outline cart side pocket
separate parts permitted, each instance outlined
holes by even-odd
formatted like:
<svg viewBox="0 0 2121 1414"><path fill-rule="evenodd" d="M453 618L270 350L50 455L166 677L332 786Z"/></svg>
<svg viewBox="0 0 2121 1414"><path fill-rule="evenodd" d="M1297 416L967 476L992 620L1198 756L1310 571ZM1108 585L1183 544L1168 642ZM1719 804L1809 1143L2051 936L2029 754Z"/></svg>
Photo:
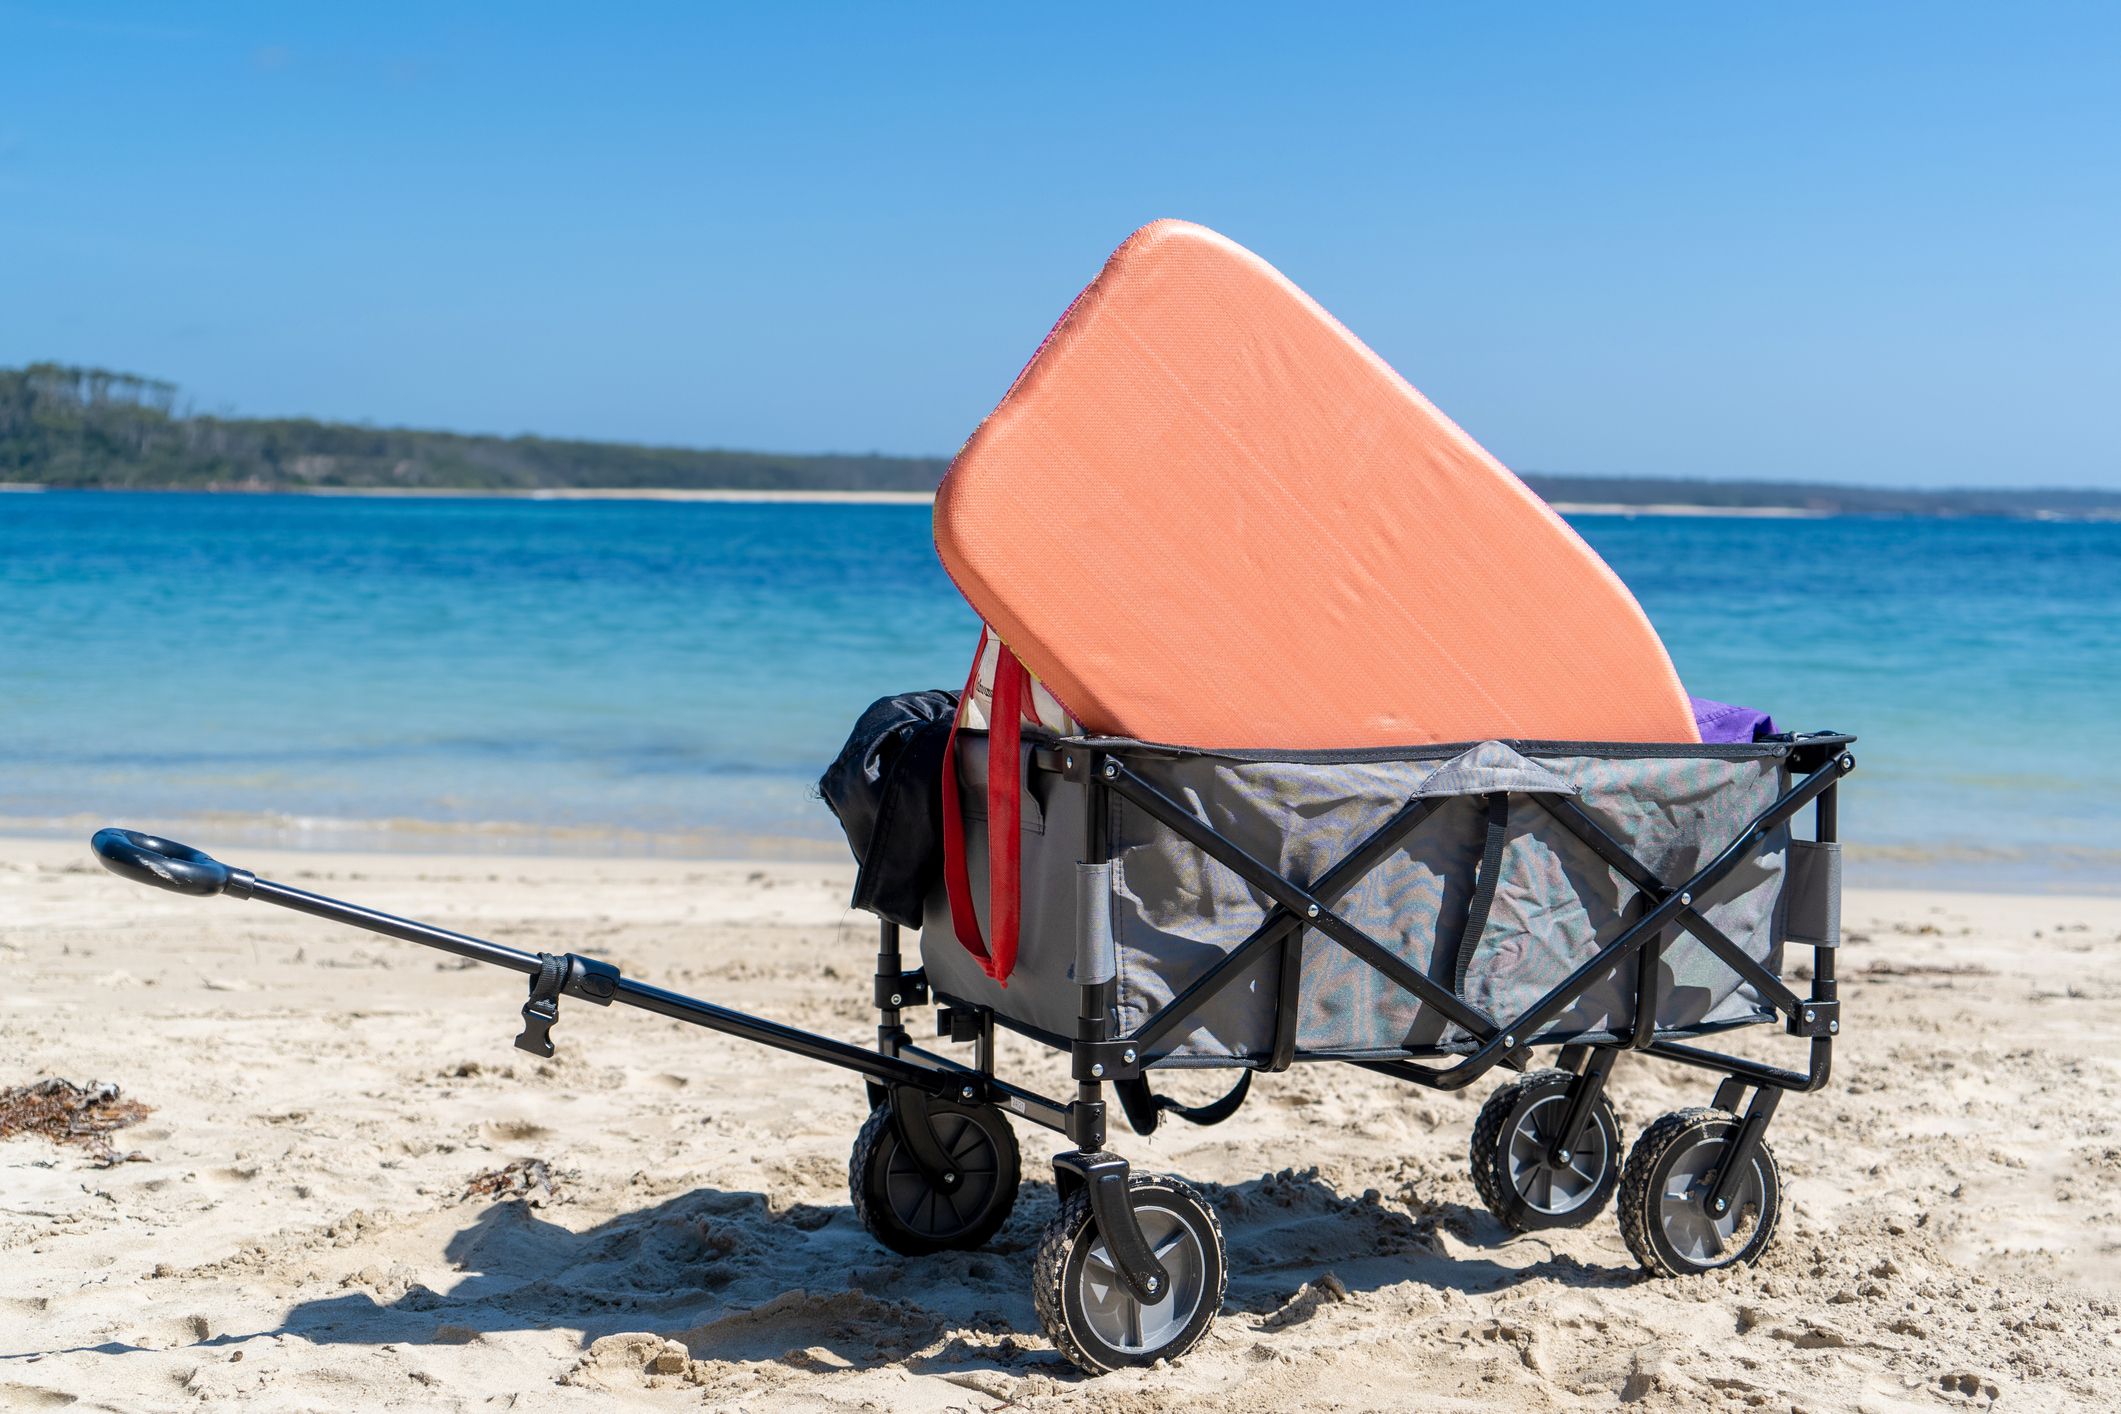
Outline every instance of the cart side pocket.
<svg viewBox="0 0 2121 1414"><path fill-rule="evenodd" d="M1800 946L1838 947L1841 939L1841 859L1839 842L1792 840L1789 849L1788 878L1784 889L1786 941Z"/></svg>

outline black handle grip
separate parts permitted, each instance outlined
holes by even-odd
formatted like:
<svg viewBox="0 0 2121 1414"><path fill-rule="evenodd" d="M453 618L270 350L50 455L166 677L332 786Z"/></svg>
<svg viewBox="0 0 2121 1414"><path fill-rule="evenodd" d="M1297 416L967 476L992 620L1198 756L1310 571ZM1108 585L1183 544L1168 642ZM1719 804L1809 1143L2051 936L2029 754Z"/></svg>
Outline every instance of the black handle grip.
<svg viewBox="0 0 2121 1414"><path fill-rule="evenodd" d="M248 898L255 879L249 872L227 866L194 847L129 829L113 827L100 830L91 839L92 848L105 868L121 877L139 883L192 896L209 897L226 893L239 898Z"/></svg>

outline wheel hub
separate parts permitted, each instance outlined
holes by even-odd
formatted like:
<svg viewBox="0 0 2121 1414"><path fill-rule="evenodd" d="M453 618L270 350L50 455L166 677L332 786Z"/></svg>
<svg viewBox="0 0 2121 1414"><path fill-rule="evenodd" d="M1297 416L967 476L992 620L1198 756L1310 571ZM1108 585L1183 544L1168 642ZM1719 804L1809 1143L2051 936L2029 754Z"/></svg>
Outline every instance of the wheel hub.
<svg viewBox="0 0 2121 1414"><path fill-rule="evenodd" d="M1710 1197L1717 1179L1716 1165L1728 1140L1724 1134L1717 1134L1698 1140L1672 1161L1658 1198L1658 1216L1667 1240L1677 1254L1693 1264L1712 1265L1734 1245L1743 1245L1743 1229L1749 1229L1763 1202L1763 1183L1757 1164L1749 1165L1739 1180L1731 1200L1715 1200Z"/></svg>
<svg viewBox="0 0 2121 1414"><path fill-rule="evenodd" d="M1604 1131L1595 1118L1587 1120L1579 1146L1555 1148L1570 1103L1566 1091L1535 1098L1519 1115L1506 1140L1505 1171L1514 1190L1527 1205L1548 1215L1571 1213L1596 1194L1610 1160Z"/></svg>
<svg viewBox="0 0 2121 1414"><path fill-rule="evenodd" d="M923 1235L940 1236L954 1231L977 1218L994 1195L998 1165L993 1143L973 1121L961 1114L941 1113L934 1122L937 1141L957 1166L928 1179L904 1146L893 1147L886 1175L886 1188L892 1208L900 1221Z"/></svg>
<svg viewBox="0 0 2121 1414"><path fill-rule="evenodd" d="M1092 1245L1082 1268L1081 1289L1083 1314L1096 1338L1113 1348L1133 1355L1157 1349L1174 1341L1196 1315L1208 1265L1197 1238L1178 1215L1158 1207L1137 1207L1137 1217L1149 1246L1171 1279L1155 1302L1144 1303L1129 1290L1103 1240ZM1151 1291L1160 1290L1152 1278Z"/></svg>

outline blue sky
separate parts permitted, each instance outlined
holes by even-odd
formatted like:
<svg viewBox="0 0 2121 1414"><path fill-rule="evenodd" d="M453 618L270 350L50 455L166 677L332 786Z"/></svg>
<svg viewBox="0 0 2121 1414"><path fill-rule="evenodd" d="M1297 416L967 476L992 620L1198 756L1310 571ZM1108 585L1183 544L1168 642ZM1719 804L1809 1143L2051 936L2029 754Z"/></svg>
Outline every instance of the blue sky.
<svg viewBox="0 0 2121 1414"><path fill-rule="evenodd" d="M0 2L0 363L51 356L174 378L206 409L699 445L949 454L991 404L1068 299L1130 228L1168 214L1212 224L1275 261L1501 457L1520 469L1930 484L2121 485L2121 23L2103 6L852 6L110 5Z"/></svg>

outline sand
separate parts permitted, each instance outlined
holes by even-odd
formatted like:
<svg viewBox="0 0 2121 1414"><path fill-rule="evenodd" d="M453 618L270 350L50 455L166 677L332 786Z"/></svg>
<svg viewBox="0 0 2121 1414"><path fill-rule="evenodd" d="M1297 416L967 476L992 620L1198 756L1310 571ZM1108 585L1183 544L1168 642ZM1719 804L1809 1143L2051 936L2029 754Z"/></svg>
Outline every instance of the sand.
<svg viewBox="0 0 2121 1414"><path fill-rule="evenodd" d="M579 487L502 488L289 486L263 491L252 488L213 488L197 494L292 494L327 497L430 499L473 498L554 501L632 501L736 503L740 504L933 505L935 493L927 491L831 490L727 488ZM1702 518L1779 519L1814 519L1833 514L1809 507L1700 505L1685 503L1569 502L1550 502L1558 514ZM34 493L54 489L41 484L0 482L0 492ZM2081 518L2113 518L2095 510ZM165 491L193 491L197 488L156 488ZM92 488L121 491L128 488Z"/></svg>
<svg viewBox="0 0 2121 1414"><path fill-rule="evenodd" d="M51 1076L115 1082L154 1113L112 1137L124 1164L27 1136L0 1143L0 1407L160 1410L239 1400L246 1409L1493 1409L2075 1409L2121 1400L2121 899L1853 892L1842 968L1847 1021L1831 1089L1786 1103L1772 1131L1792 1200L1776 1243L1760 1266L1678 1283L1639 1276L1610 1216L1561 1235L1510 1236L1477 1205L1463 1150L1481 1095L1433 1095L1337 1065L1264 1078L1231 1124L1119 1139L1138 1167L1182 1174L1216 1201L1232 1247L1229 1301L1207 1343L1174 1368L1082 1380L1038 1334L1028 1287L1030 1252L1053 1206L1048 1132L1020 1125L1027 1181L1015 1214L988 1251L909 1261L877 1247L851 1216L844 1166L865 1102L855 1079L640 1013L566 1006L550 1063L514 1051L518 978L255 905L158 895L103 875L79 845L12 841L0 852L0 1086ZM264 854L239 858L267 875L532 948L605 954L642 977L864 1041L873 935L839 866ZM1624 1060L1615 1096L1630 1135L1662 1111L1707 1101L1707 1077ZM1003 1064L1057 1091L1063 1071L1052 1056L1007 1042ZM1746 1049L1788 1057L1798 1043L1749 1033ZM1199 1098L1213 1076L1173 1084Z"/></svg>

